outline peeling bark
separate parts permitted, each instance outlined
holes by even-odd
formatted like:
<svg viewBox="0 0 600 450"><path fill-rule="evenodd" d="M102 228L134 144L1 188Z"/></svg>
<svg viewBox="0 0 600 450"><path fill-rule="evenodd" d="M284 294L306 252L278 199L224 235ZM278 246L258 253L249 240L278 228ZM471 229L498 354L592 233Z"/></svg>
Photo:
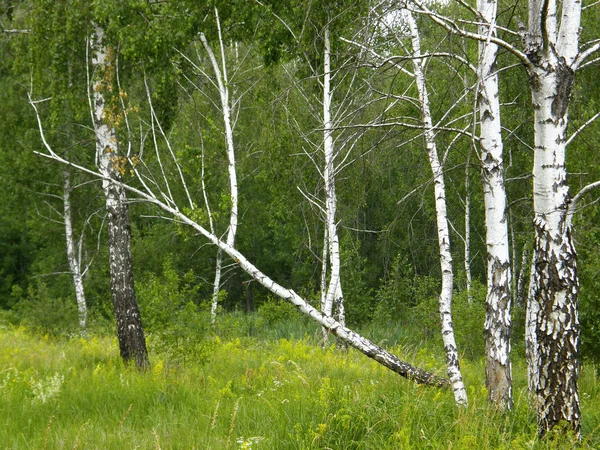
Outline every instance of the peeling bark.
<svg viewBox="0 0 600 450"><path fill-rule="evenodd" d="M578 283L575 251L569 230L554 236L546 228L544 222L536 221L536 245L533 284L535 288L531 301L536 304L536 314L531 318L535 320L535 337L537 345L536 362L538 369L537 376L534 380L534 398L538 414L540 429L544 434L562 421L566 421L577 433L580 428L581 413L580 412L577 381L579 372L578 351L579 324L577 306Z"/></svg>
<svg viewBox="0 0 600 450"><path fill-rule="evenodd" d="M442 275L442 286L439 299L439 309L442 335L446 356L447 372L451 382L455 399L458 405L466 405L468 401L460 369L458 354L454 333L451 311L453 288L453 273L448 220L447 221L446 193L442 166L439 160L429 103L428 93L422 68L423 60L421 56L420 39L417 25L410 11L404 9L403 13L410 32L413 50L413 65L415 78L418 90L423 124L424 124L427 153L433 174L435 203L440 259Z"/></svg>
<svg viewBox="0 0 600 450"><path fill-rule="evenodd" d="M102 185L105 196L108 216L108 242L111 290L117 327L117 334L121 356L125 362L135 361L137 368L145 368L149 364L143 328L135 294L131 251L130 246L130 227L126 193L121 185L112 181L122 182L119 168L123 164L119 157L116 132L105 116L105 101L103 92L105 80L100 79L94 84L93 101L93 116L96 139L96 155L98 168L103 177ZM92 63L97 71L105 75L111 70L111 61L107 60L106 48L102 45L103 32L101 28L96 27L94 39L95 45Z"/></svg>
<svg viewBox="0 0 600 450"><path fill-rule="evenodd" d="M486 347L486 384L488 391L488 400L503 409L512 409L512 379L510 358L511 296L510 290L511 280L507 218L506 193L504 182L503 149L498 82L498 76L495 69L498 46L490 42L480 42L478 73L479 89L477 100L480 118L480 155L484 196L487 258L487 280L486 313L484 328ZM497 5L496 0L478 0L478 10L486 23L479 26L479 34L495 38L496 32L495 26Z"/></svg>
<svg viewBox="0 0 600 450"><path fill-rule="evenodd" d="M571 65L575 62L578 52L579 29L581 4L578 0L566 0L562 5L562 16L558 27L556 3L530 0L530 16L529 31L524 37L524 46L530 62L528 70L534 115L535 147L534 151L533 188L535 238L527 317L528 359L531 392L537 412L540 435L544 434L556 427L567 427L578 433L582 425L578 391L579 364L578 357L579 324L578 317L578 280L576 258L569 213L571 198L568 191L566 163L566 133L568 121L568 107L574 75Z"/></svg>

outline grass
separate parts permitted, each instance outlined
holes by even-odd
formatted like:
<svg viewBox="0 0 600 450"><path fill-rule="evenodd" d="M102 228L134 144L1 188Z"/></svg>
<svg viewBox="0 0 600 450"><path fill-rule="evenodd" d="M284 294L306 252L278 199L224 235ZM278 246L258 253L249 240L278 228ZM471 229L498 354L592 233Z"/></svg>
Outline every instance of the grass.
<svg viewBox="0 0 600 450"><path fill-rule="evenodd" d="M152 368L143 374L120 364L115 338L104 336L53 338L36 335L21 327L1 326L0 334L0 449L384 449L543 449L576 447L571 438L538 441L535 418L527 406L525 368L521 361L515 361L515 409L509 414L499 413L487 405L482 361L463 360L462 367L470 402L467 409L456 409L451 391L420 387L399 377L354 350L342 354L331 347L324 349L315 344L320 331L313 327L300 336L301 328L271 327L229 334L226 339L211 338L211 357L205 364L172 360L161 354L151 354ZM595 367L583 367L580 387L584 419L582 448L598 448L600 444L600 392ZM401 339L381 337L398 355L416 364L432 369L443 370L443 359L441 353L402 343Z"/></svg>

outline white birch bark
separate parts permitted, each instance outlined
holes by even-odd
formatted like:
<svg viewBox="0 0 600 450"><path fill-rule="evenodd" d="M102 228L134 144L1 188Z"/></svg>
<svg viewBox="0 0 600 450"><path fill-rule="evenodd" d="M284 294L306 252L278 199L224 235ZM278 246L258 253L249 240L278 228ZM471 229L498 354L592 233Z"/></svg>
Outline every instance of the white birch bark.
<svg viewBox="0 0 600 450"><path fill-rule="evenodd" d="M426 141L427 152L434 179L434 190L441 270L442 274L442 286L439 301L439 308L442 334L446 356L447 370L457 404L464 405L468 404L467 396L461 374L457 349L452 321L451 308L453 288L453 273L446 205L446 192L442 166L438 157L437 148L429 103L428 93L422 66L424 59L422 58L419 32L415 20L410 11L404 9L403 14L411 35L414 75L418 90L423 124L425 129L424 133Z"/></svg>
<svg viewBox="0 0 600 450"><path fill-rule="evenodd" d="M230 189L231 210L228 231L226 240L227 244L233 247L237 230L238 218L238 194L235 153L233 134L233 130L231 120L231 107L224 47L222 37L218 12L215 8L221 52L222 71L220 68L213 51L203 33L200 34L200 38L209 56L216 78L221 104L225 133L225 139L228 161L228 174ZM218 303L218 296L220 288L222 264L222 252L219 248L217 252L217 257L215 273L215 278L213 286L213 295L211 307L211 324L215 322Z"/></svg>
<svg viewBox="0 0 600 450"><path fill-rule="evenodd" d="M480 121L480 156L484 197L487 257L487 281L486 314L484 328L486 347L486 383L489 401L504 409L510 409L512 405L512 380L510 358L511 300L510 286L511 280L506 194L504 182L503 150L498 83L498 76L495 69L498 46L494 42L479 42L479 53L478 78L479 90L477 99ZM478 11L485 22L479 26L479 33L484 36L495 37L497 0L478 0Z"/></svg>
<svg viewBox="0 0 600 450"><path fill-rule="evenodd" d="M336 215L337 202L335 182L335 151L332 131L333 127L331 116L332 95L331 82L331 54L329 29L326 25L324 32L324 64L323 87L323 114L324 136L323 146L325 166L323 173L325 190L326 238L328 242L330 265L330 276L325 303L324 312L327 316L332 316L332 312L337 321L344 325L345 323L341 274L339 239L337 230Z"/></svg>
<svg viewBox="0 0 600 450"><path fill-rule="evenodd" d="M325 225L323 236L323 247L321 265L321 279L320 283L321 297L321 312L326 314L327 308L327 280L328 262L329 254L328 247L329 243L328 234L328 229ZM322 329L323 335L323 346L327 346L328 336L328 332L327 328L323 327ZM329 308L329 316L331 316L331 308Z"/></svg>
<svg viewBox="0 0 600 450"><path fill-rule="evenodd" d="M130 246L130 231L126 192L120 183L121 177L122 161L119 157L116 132L105 115L104 81L98 76L94 84L93 95L92 115L96 140L96 161L99 171L102 175L102 185L105 196L108 216L108 239L111 286L115 316L117 323L117 333L121 357L127 362L134 360L138 368L145 368L149 364L144 334L134 288L132 260ZM111 63L107 58L107 50L103 43L103 30L97 25L94 30L92 64L98 74L107 75Z"/></svg>
<svg viewBox="0 0 600 450"><path fill-rule="evenodd" d="M71 181L71 174L67 168L63 172L64 183L63 198L63 216L65 228L65 232L67 255L70 270L72 275L75 291L78 310L80 328L84 333L87 327L87 317L88 313L87 308L81 266L81 261L76 250L76 246L72 222L71 201L71 194L72 190Z"/></svg>
<svg viewBox="0 0 600 450"><path fill-rule="evenodd" d="M528 361L531 387L538 416L540 432L544 434L559 424L566 424L578 434L581 426L581 417L578 390L579 364L577 358L579 331L577 302L578 292L578 276L569 209L571 198L568 192L566 164L566 133L568 121L568 108L578 53L581 4L580 0L566 0L562 5L560 22L557 16L556 0L529 0L529 28L524 38L525 52L529 60L528 70L534 113L534 141L533 192L535 237L530 292L528 300Z"/></svg>

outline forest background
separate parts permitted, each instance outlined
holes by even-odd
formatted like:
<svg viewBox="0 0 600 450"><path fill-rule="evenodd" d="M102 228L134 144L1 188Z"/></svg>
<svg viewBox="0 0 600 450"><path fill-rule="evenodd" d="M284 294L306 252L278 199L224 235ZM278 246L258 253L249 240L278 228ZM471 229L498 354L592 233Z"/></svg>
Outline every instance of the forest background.
<svg viewBox="0 0 600 450"><path fill-rule="evenodd" d="M262 271L320 309L328 257L324 243L327 227L323 108L325 25L331 38L333 123L330 127L336 147L336 219L346 324L376 341L423 350L439 357L437 369L444 365L438 307L442 276L433 177L427 156L417 91L412 78L401 76L412 64L403 33L395 43L370 21L377 6L364 2L217 2L199 7L191 2L2 1L0 56L0 304L5 322L61 339L75 339L83 331L65 241L65 180L68 173L73 235L85 291L87 336L115 335L108 259L106 202L98 178L39 156L50 148L79 166L92 167L98 162L90 110L92 91L103 89L107 107L104 117L113 125L124 160L112 160L124 182L139 189L150 183L187 215L225 240L232 223L231 162L221 94L228 87L239 196L235 248ZM307 339L316 345L322 340L321 332L238 267L233 260L224 256L215 324L211 325L215 270L222 253L193 230L146 202L131 198L129 211L135 290L150 352L161 362L206 364L222 352L214 340L241 337ZM474 90L478 77L468 66L478 64L478 43L447 31L425 16L417 16L422 45L432 56L423 65L443 168L454 273L453 319L460 357L478 367L485 355L484 335L487 252ZM525 312L534 240L532 191L533 115L528 75L509 52L500 50L498 60L504 146L504 170L512 276L512 355L516 365L524 358ZM581 361L593 368L600 354L600 318L597 196L592 192L582 200L574 219L574 238L578 256ZM567 147L568 180L572 195L600 179L598 156L598 62L593 60L576 75L569 106L570 131L582 129ZM498 6L499 35L518 44L519 37L506 32L527 19L527 5L517 2ZM94 24L103 27L105 48L112 49L111 75L92 70ZM593 43L598 35L597 4L584 11L582 41ZM439 6L440 12L459 21L468 8L454 3ZM217 72L199 32L213 48L222 74Z"/></svg>

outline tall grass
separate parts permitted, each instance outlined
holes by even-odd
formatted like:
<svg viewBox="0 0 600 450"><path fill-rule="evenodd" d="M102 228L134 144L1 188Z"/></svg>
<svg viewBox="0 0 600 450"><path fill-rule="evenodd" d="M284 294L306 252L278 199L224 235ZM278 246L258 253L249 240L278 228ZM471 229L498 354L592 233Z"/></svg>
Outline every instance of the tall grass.
<svg viewBox="0 0 600 450"><path fill-rule="evenodd" d="M463 360L462 366L470 401L469 408L457 409L450 391L418 386L401 378L352 350L346 353L317 345L320 329L307 327L300 321L283 326L268 326L257 322L237 331L235 327L221 338L211 337L211 357L205 364L170 359L163 354L151 354L152 368L142 373L121 364L114 338L100 335L59 339L35 335L20 327L2 326L0 332L0 448L5 449L417 449L528 449L573 448L576 444L571 438L538 441L535 418L527 406L525 368L521 361L515 362L515 407L513 413L501 414L487 405L482 361ZM595 367L583 367L580 385L584 418L582 448L598 448L600 444L600 392ZM409 343L397 329L386 337L379 328L377 339L403 357L420 365L443 372L443 356ZM223 318L224 323L242 318Z"/></svg>

